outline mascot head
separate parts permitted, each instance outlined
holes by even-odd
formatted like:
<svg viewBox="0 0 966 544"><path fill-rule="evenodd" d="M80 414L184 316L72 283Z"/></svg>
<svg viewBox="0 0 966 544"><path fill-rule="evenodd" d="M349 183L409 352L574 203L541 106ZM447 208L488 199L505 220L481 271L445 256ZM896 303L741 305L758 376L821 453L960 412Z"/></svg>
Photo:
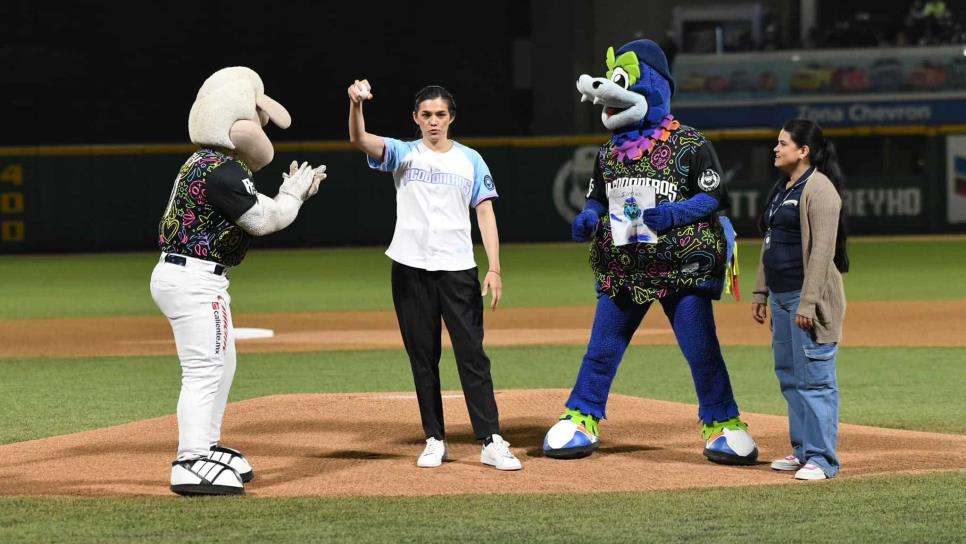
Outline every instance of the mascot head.
<svg viewBox="0 0 966 544"><path fill-rule="evenodd" d="M220 69L206 79L199 91L189 113L189 134L191 141L197 145L218 147L236 151L238 155L253 171L257 171L272 161L275 148L262 128L270 121L281 128L288 128L291 123L290 114L282 105L265 94L263 82L257 73L246 67L237 66Z"/></svg>
<svg viewBox="0 0 966 544"><path fill-rule="evenodd" d="M648 39L639 39L623 45L615 52L613 47L608 48L606 59L606 77L592 77L583 73L576 83L583 100L603 105L602 121L604 126L613 132L615 136L638 134L645 130L657 127L670 111L670 100L675 88L665 54L657 43Z"/></svg>

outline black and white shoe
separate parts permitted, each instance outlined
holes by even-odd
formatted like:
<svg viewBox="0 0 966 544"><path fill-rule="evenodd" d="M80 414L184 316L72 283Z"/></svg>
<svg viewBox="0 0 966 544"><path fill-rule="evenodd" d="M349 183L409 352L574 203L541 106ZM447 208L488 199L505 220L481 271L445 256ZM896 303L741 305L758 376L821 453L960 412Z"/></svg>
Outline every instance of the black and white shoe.
<svg viewBox="0 0 966 544"><path fill-rule="evenodd" d="M221 446L216 444L210 447L211 452L208 457L208 459L228 464L238 472L243 482L250 482L254 477L253 468L245 456L239 451L235 449Z"/></svg>
<svg viewBox="0 0 966 544"><path fill-rule="evenodd" d="M200 495L241 495L245 494L243 482L237 471L226 463L205 458L192 460L176 461L172 464L170 489L176 494L189 496Z"/></svg>

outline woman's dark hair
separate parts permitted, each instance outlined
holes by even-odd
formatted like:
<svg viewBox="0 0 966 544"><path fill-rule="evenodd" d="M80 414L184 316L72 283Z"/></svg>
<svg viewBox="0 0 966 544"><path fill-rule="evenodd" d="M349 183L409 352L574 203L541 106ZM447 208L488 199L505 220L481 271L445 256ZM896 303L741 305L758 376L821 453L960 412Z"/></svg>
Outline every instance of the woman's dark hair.
<svg viewBox="0 0 966 544"><path fill-rule="evenodd" d="M448 90L441 86L435 85L430 85L425 87L416 93L414 103L414 112L418 112L420 103L424 101L440 98L446 101L448 105L448 109L450 116L455 116L456 110L456 106L454 97Z"/></svg>
<svg viewBox="0 0 966 544"><path fill-rule="evenodd" d="M792 141L799 147L808 146L810 164L827 176L837 191L841 195L845 180L844 174L839 164L837 152L833 142L824 136L821 126L816 122L806 119L796 118L786 122L782 129L790 135ZM840 272L849 272L849 260L847 252L847 227L844 206L840 211L835 250L833 261ZM767 202L771 201L787 180L781 178L771 192ZM763 216L759 226L765 227Z"/></svg>

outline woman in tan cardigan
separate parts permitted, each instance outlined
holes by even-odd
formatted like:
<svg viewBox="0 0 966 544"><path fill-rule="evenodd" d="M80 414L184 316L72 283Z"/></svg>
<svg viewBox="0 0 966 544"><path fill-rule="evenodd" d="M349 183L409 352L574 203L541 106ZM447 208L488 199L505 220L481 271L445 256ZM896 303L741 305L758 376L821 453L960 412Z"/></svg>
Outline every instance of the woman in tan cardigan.
<svg viewBox="0 0 966 544"><path fill-rule="evenodd" d="M761 219L764 239L752 304L753 319L762 325L768 317L767 305L770 298L772 339L776 375L788 406L789 432L793 453L770 464L774 470L795 471L795 479L820 480L834 477L840 469L836 451L839 406L836 361L846 303L841 272L848 271L848 260L845 250L845 228L839 191L843 178L833 143L825 138L818 123L803 119L792 119L785 124L778 137L774 165L786 174L773 188Z"/></svg>

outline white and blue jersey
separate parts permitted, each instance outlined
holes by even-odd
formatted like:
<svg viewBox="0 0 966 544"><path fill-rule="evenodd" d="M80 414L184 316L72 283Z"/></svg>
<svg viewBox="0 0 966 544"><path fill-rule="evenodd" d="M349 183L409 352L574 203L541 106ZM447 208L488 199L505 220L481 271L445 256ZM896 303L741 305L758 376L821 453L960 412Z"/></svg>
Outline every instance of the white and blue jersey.
<svg viewBox="0 0 966 544"><path fill-rule="evenodd" d="M443 153L430 150L421 140L406 142L384 137L385 149L382 162L368 157L370 168L393 173L397 195L397 217L393 239L386 253L392 260L411 267L432 271L441 270L450 271L467 270L475 267L469 208L498 197L489 169L478 152L455 141L450 149Z"/></svg>

